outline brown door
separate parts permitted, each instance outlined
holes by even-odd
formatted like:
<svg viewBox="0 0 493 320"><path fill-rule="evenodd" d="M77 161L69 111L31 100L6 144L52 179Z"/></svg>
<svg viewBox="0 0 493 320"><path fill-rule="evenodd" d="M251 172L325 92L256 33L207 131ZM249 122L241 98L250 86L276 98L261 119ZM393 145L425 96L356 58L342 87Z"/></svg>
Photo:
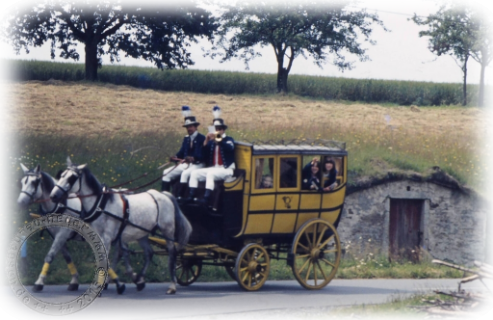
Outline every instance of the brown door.
<svg viewBox="0 0 493 320"><path fill-rule="evenodd" d="M390 259L395 260L402 258L415 262L419 261L419 248L422 234L420 229L421 221L421 216L424 200L408 199L390 199L390 228L389 233L390 255Z"/></svg>

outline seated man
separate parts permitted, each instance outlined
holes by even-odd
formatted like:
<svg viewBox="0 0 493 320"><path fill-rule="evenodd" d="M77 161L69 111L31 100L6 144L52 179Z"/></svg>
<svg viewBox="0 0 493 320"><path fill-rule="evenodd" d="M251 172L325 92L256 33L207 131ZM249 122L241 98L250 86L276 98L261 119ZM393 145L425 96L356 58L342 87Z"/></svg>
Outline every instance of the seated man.
<svg viewBox="0 0 493 320"><path fill-rule="evenodd" d="M182 113L184 116L184 127L186 128L188 135L184 137L181 148L175 156L171 157L170 161L177 162L182 162L175 167L168 168L163 171L162 186L162 191L169 191L171 181L179 177L180 177L180 182L177 194L178 199L180 200L182 191L185 189L192 171L198 169L203 168L205 165L202 159L202 148L205 140L205 136L199 133L196 128L201 124L196 121L195 117L191 115L191 109L187 106L182 106Z"/></svg>
<svg viewBox="0 0 493 320"><path fill-rule="evenodd" d="M322 191L321 182L321 177L320 164L317 158L315 158L303 168L303 173L302 188L303 190Z"/></svg>
<svg viewBox="0 0 493 320"><path fill-rule="evenodd" d="M207 134L204 144L204 156L208 161L208 167L196 170L192 172L189 183L190 191L189 195L186 200L188 202L194 201L199 181L206 181L204 198L197 201L198 204L206 205L210 199L215 186L215 181L224 180L232 176L235 168L234 157L234 142L233 138L226 136L225 132L227 128L222 118L219 118L221 111L219 107L215 106L213 110L214 119L213 124L217 133L211 133Z"/></svg>

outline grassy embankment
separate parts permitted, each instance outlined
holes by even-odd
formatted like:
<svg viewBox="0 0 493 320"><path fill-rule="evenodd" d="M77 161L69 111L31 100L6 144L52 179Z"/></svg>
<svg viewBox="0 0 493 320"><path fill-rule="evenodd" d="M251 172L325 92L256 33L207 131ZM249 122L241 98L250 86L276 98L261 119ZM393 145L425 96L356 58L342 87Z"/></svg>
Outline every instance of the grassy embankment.
<svg viewBox="0 0 493 320"><path fill-rule="evenodd" d="M178 149L183 132L180 105L191 105L195 114L202 123L202 131L211 119L211 107L216 104L223 106L223 117L230 126L229 133L237 140L260 140L324 138L346 141L350 159L350 182L363 175L379 175L393 168L424 172L436 164L463 182L479 187L482 181L478 179L486 169L480 164L481 150L475 131L483 124L482 111L475 108L446 107L420 108L417 113L406 107L338 103L296 97L198 94L134 89L129 87L99 84L30 82L10 85L13 94L10 131L17 137L17 142L8 153L12 156L11 171L13 181L21 176L19 161L30 167L40 163L43 170L53 175L64 166L65 157L69 154L77 163L87 163L99 179L109 185L115 185L149 171L149 179L160 173L155 169ZM363 256L348 256L342 264L337 277L346 278L400 277L404 278L457 277L463 275L428 264L390 263L382 258L373 259L369 252ZM29 271L29 281L34 280L42 264L41 260L48 247L46 236L29 249L39 254ZM166 281L166 264L164 258L156 257L148 273L148 281ZM273 263L270 279L292 279L292 272L283 261ZM58 257L52 268L52 281L68 281L68 275L62 258ZM202 280L229 280L228 275L220 268L204 267ZM12 216L14 225L22 225L28 219L26 213ZM134 267L138 268L142 260L137 256L133 258ZM391 119L388 124L384 118L387 114ZM82 256L78 264L86 263Z"/></svg>

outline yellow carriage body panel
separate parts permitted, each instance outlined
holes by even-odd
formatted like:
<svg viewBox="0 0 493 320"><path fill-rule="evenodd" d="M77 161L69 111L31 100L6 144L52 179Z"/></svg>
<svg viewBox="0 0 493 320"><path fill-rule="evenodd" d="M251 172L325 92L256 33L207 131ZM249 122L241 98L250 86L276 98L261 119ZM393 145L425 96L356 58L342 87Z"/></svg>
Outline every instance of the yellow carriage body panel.
<svg viewBox="0 0 493 320"><path fill-rule="evenodd" d="M242 224L241 231L234 237L294 234L301 226L305 222L313 218L320 218L334 224L338 219L343 207L346 189L347 175L347 152L343 149L303 146L271 146L259 147L244 143L236 145L235 157L237 168L245 171L244 179L243 190ZM302 190L302 177L303 161L318 154L322 157L334 156L338 173L336 179L338 186L333 190L326 192L318 192L307 190ZM289 178L290 170L296 173ZM263 183L270 178L271 184Z"/></svg>

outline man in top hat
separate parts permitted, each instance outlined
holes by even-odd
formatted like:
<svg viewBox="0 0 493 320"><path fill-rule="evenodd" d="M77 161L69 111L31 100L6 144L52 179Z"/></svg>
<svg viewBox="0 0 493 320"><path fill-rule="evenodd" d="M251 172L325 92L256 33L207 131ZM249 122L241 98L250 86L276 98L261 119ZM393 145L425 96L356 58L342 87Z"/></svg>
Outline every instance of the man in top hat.
<svg viewBox="0 0 493 320"><path fill-rule="evenodd" d="M200 204L206 205L209 201L215 186L215 181L224 180L232 176L235 168L234 157L234 142L233 138L226 136L225 132L228 127L220 117L221 113L221 109L216 105L213 109L214 120L213 125L218 133L208 133L204 142L204 150L203 148L204 157L207 161L208 167L196 170L192 172L189 183L190 191L189 197L186 200L190 202L194 200L199 181L206 181L204 198L197 201ZM216 139L218 135L220 138Z"/></svg>
<svg viewBox="0 0 493 320"><path fill-rule="evenodd" d="M192 114L191 109L187 106L182 106L182 113L184 117L184 127L186 128L188 135L184 137L181 148L175 156L171 157L170 161L177 162L182 162L175 167L171 167L164 170L162 181L162 191L170 191L170 182L180 176L180 182L179 189L176 197L181 198L181 193L188 182L191 173L195 170L205 167L203 160L202 151L203 145L206 138L196 130L200 124Z"/></svg>

